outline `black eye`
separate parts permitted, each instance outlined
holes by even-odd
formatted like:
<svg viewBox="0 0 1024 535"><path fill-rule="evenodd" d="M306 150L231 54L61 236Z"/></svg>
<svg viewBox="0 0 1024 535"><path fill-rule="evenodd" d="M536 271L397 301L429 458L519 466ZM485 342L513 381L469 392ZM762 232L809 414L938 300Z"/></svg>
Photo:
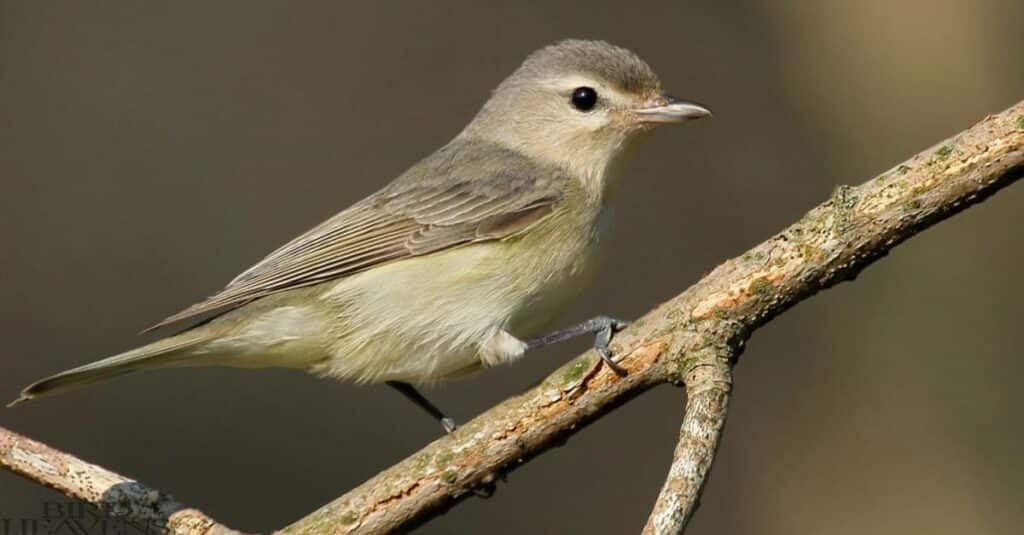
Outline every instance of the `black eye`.
<svg viewBox="0 0 1024 535"><path fill-rule="evenodd" d="M577 110L586 111L593 109L597 102L598 96L595 90L589 87L579 87L574 89L571 96L571 103Z"/></svg>

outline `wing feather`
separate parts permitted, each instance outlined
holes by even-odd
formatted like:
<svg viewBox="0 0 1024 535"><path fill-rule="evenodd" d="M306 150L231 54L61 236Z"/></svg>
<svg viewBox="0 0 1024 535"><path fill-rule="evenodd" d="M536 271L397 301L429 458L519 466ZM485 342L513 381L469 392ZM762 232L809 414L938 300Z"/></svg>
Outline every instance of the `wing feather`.
<svg viewBox="0 0 1024 535"><path fill-rule="evenodd" d="M561 196L565 180L557 170L533 163L518 153L489 146L489 152L478 147L455 147L449 145L408 172L383 190L322 223L268 255L261 261L235 278L220 292L160 322L151 329L228 310L273 293L322 283L404 258L427 254L478 241L500 239L514 235L548 215ZM438 169L454 174L453 168L465 176L494 177L490 179L461 180L451 175L438 175ZM479 154L489 155L481 160Z"/></svg>

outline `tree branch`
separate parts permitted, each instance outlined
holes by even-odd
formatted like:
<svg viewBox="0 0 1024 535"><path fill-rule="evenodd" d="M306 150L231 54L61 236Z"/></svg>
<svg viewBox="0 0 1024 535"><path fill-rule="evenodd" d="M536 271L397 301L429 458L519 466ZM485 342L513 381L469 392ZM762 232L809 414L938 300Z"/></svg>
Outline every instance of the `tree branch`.
<svg viewBox="0 0 1024 535"><path fill-rule="evenodd" d="M731 381L730 367L754 330L796 303L831 285L850 279L901 242L932 225L992 195L1024 175L1024 101L857 187L838 186L831 199L809 212L801 220L741 256L725 262L698 283L645 315L616 337L611 348L629 374L621 377L608 369L592 351L565 364L535 388L505 401L287 528L282 533L317 535L405 531L438 515L481 488L490 488L503 474L565 440L590 422L652 386L664 383L687 384L689 399L672 468L645 529L645 533L680 533L695 508L724 422ZM0 429L0 465L71 496L106 508L122 503L138 518L167 518L172 533L224 533L230 530L162 495L106 470ZM195 520L197 528L178 528L178 519Z"/></svg>
<svg viewBox="0 0 1024 535"><path fill-rule="evenodd" d="M687 402L680 434L668 476L643 531L644 535L682 533L692 513L696 509L706 476L711 466L725 420L732 380L732 354L714 355L692 368L684 379L687 392Z"/></svg>
<svg viewBox="0 0 1024 535"><path fill-rule="evenodd" d="M219 524L195 509L188 509L170 496L102 468L0 427L0 466L12 472L51 488L67 496L93 505L110 518L122 519L139 525L142 532L153 533L162 528L172 535L240 535Z"/></svg>
<svg viewBox="0 0 1024 535"><path fill-rule="evenodd" d="M480 487L491 485L501 475L557 444L618 405L659 383L687 383L694 387L674 465L683 475L670 474L647 530L656 533L679 533L692 511L712 457L725 407L728 381L720 374L705 381L707 363L738 354L752 331L801 300L842 281L849 280L896 245L934 224L982 200L1018 179L1024 171L1024 101L927 150L858 187L838 186L831 199L809 212L801 220L741 256L725 262L692 287L642 317L616 336L612 349L629 374L621 378L603 365L592 351L569 362L536 387L485 412L449 436L440 439L285 529L284 534L372 534L406 530L442 513Z"/></svg>

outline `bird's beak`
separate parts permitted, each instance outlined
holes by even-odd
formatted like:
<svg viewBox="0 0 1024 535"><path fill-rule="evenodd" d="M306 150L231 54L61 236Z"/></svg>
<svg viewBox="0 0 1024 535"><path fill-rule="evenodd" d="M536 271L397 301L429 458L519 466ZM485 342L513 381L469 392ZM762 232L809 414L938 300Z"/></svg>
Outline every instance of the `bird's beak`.
<svg viewBox="0 0 1024 535"><path fill-rule="evenodd" d="M695 103L683 101L668 95L662 95L654 105L633 110L639 122L656 124L671 123L678 123L683 121L712 116L711 110Z"/></svg>

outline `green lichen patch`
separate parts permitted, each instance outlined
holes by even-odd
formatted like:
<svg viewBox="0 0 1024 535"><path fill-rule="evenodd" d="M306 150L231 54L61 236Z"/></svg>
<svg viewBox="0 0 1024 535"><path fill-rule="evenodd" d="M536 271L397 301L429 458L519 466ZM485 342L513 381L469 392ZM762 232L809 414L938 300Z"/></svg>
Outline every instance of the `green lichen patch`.
<svg viewBox="0 0 1024 535"><path fill-rule="evenodd" d="M805 243L800 243L798 246L799 253L805 260L809 260L813 261L818 259L820 257L821 253L819 248L809 244Z"/></svg>
<svg viewBox="0 0 1024 535"><path fill-rule="evenodd" d="M457 481L458 475L454 470L449 469L443 473L442 477L445 482L449 484L453 484Z"/></svg>
<svg viewBox="0 0 1024 535"><path fill-rule="evenodd" d="M686 352L680 355L676 361L678 368L679 380L681 380L692 370L698 366L712 362L716 357L713 348L706 346L702 346Z"/></svg>
<svg viewBox="0 0 1024 535"><path fill-rule="evenodd" d="M1017 118L1016 124L1016 128L1019 130L1024 130L1024 116L1021 116Z"/></svg>
<svg viewBox="0 0 1024 535"><path fill-rule="evenodd" d="M750 288L751 292L757 295L762 296L767 294L771 292L772 286L771 282L765 277L759 277L751 282Z"/></svg>
<svg viewBox="0 0 1024 535"><path fill-rule="evenodd" d="M694 351L682 354L678 360L678 372L680 381L682 381L685 376L689 371L697 366L701 361L701 357L698 351Z"/></svg>
<svg viewBox="0 0 1024 535"><path fill-rule="evenodd" d="M445 467L455 458L454 452L447 450L437 455L435 463L436 464L441 467Z"/></svg>
<svg viewBox="0 0 1024 535"><path fill-rule="evenodd" d="M352 511L347 511L338 518L340 522L345 525L350 525L354 523L358 520L359 516L356 512Z"/></svg>
<svg viewBox="0 0 1024 535"><path fill-rule="evenodd" d="M952 153L952 149L949 145L944 145L937 150L935 154L937 160L942 160L948 157Z"/></svg>
<svg viewBox="0 0 1024 535"><path fill-rule="evenodd" d="M428 466L431 464L432 456L427 453L422 453L413 457L411 465L416 474L419 476L426 474Z"/></svg>
<svg viewBox="0 0 1024 535"><path fill-rule="evenodd" d="M561 380L563 385L568 385L577 382L586 372L590 367L589 359L581 358L569 364L561 375Z"/></svg>

